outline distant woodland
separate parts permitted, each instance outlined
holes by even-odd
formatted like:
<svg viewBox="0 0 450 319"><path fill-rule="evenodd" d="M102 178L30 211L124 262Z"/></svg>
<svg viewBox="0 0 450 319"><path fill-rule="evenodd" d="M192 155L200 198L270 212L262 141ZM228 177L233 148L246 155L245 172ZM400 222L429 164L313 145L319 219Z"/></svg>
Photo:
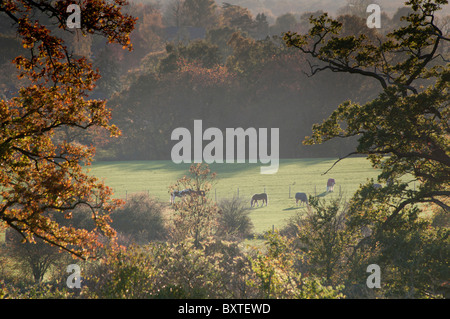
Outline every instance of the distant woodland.
<svg viewBox="0 0 450 319"><path fill-rule="evenodd" d="M308 28L310 15L316 16L327 10L311 12L287 12L274 15L273 4L267 1L268 9L257 6L255 1L239 1L240 5L210 0L173 0L160 3L149 1L132 1L125 11L138 18L136 27L132 34L133 51L129 52L116 45L106 45L106 39L92 35L85 36L76 31L64 36L73 53L86 56L102 76L91 94L92 98L107 99L112 112L112 122L123 132L119 138L110 138L106 130L92 129L80 135L67 128L61 138L69 138L83 144L97 146L96 160L141 160L170 159L170 151L175 142L170 140L171 132L178 127L192 128L194 119L202 119L204 127L233 128L280 128L280 158L335 157L347 154L354 146L354 140L338 140L315 146L304 146L300 143L310 134L312 125L321 122L342 102L348 100L362 103L379 94L379 87L372 80L356 75L328 72L309 76L310 62L296 48L287 48L282 38L284 32L291 31L305 32ZM382 13L382 29L369 29L366 25L366 1L349 1L338 8L329 7L343 23L346 35L364 33L380 37L401 24L400 18L408 9L400 8L392 14ZM22 85L11 62L23 49L7 22L0 22L0 64L3 71L0 75L0 97L10 98ZM441 25L448 25L449 16L440 19ZM276 8L289 8L289 1L285 1Z"/></svg>

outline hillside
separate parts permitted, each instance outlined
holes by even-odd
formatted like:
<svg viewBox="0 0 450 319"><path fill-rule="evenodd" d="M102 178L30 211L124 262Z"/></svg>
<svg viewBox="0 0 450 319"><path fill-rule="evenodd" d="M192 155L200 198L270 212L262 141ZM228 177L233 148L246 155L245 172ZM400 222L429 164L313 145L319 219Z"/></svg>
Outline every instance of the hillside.
<svg viewBox="0 0 450 319"><path fill-rule="evenodd" d="M322 10L334 14L341 8L347 5L348 1L346 0L318 0L314 1L304 0L225 0L216 0L216 3L220 6L224 3L228 3L241 6L249 9L254 14L263 12L270 17L276 17L288 12L295 13L313 12L318 10ZM383 11L390 15L391 15L400 7L405 3L405 0L375 0L370 3L376 3L380 5ZM173 0L162 0L158 1L162 7L164 7ZM156 2L153 0L134 0L134 2Z"/></svg>
<svg viewBox="0 0 450 319"><path fill-rule="evenodd" d="M300 13L321 10L328 12L331 14L335 14L337 10L347 5L348 0L319 0L315 1L301 0L231 0L227 2L249 8L251 11L255 12L264 11L264 9L269 10L276 16L289 12L296 12ZM405 0L376 0L371 3L377 3L381 6L382 10L389 14L392 14L405 3ZM215 1L220 3L223 1Z"/></svg>

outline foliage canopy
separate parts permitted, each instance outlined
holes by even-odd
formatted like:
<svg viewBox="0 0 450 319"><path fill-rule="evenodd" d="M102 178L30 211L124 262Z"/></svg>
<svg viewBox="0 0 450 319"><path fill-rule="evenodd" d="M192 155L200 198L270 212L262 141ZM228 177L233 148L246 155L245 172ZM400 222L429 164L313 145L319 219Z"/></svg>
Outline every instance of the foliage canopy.
<svg viewBox="0 0 450 319"><path fill-rule="evenodd" d="M87 175L82 166L91 162L95 149L64 139L63 128L87 129L91 127L105 128L113 137L119 134L117 127L109 124L110 113L105 105L105 101L88 99L89 93L94 87L99 75L85 57L77 57L68 50L62 35L75 31L81 36L96 34L107 38L108 42L121 44L125 48L132 49L129 36L136 20L120 11L126 2L122 0L110 1L96 0L80 1L81 14L81 28L73 31L67 27L66 20L70 14L65 11L72 1L0 1L0 17L11 22L27 53L16 57L13 62L19 71L19 75L27 84L10 99L0 99L0 195L2 199L0 206L0 219L10 227L16 230L27 240L33 241L34 236L83 258L95 255L96 249L102 246L100 240L101 236L112 237L115 231L110 227L109 213L118 203L110 200L111 190L96 179ZM50 211L64 214L66 218L71 218L71 213L79 205L86 205L91 208L96 227L93 231L61 226L45 212Z"/></svg>

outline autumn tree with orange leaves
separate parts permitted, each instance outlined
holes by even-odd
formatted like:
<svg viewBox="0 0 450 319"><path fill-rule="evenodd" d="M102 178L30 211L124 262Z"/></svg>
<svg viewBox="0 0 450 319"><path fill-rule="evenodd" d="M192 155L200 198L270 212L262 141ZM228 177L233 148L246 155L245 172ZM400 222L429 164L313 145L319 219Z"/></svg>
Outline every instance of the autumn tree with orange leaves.
<svg viewBox="0 0 450 319"><path fill-rule="evenodd" d="M114 238L115 231L110 227L109 213L120 203L111 199L112 190L101 182L87 173L84 167L91 162L95 149L63 138L61 132L66 128L85 130L92 128L102 128L107 130L111 136L118 136L120 132L117 127L109 124L110 112L105 105L106 101L89 99L89 92L93 90L100 75L85 58L73 55L68 49L62 35L77 32L79 36L98 35L107 38L108 42L122 45L124 49L131 50L130 35L137 19L121 12L127 1L82 0L77 2L80 8L81 25L79 29L69 29L66 22L71 12L66 9L74 1L14 0L0 1L0 19L9 19L28 54L16 57L12 62L18 69L18 76L26 81L27 85L23 87L10 99L0 100L0 223L19 232L27 242L38 238L82 258L95 257L105 238ZM87 206L91 211L95 226L91 231L75 226L64 226L57 221L61 215L70 220L77 206Z"/></svg>

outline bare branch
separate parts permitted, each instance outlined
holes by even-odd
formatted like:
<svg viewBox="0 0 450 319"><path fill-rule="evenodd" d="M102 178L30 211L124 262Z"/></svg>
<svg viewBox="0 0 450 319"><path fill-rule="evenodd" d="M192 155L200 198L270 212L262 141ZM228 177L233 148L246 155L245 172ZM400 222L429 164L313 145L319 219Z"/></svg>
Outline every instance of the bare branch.
<svg viewBox="0 0 450 319"><path fill-rule="evenodd" d="M321 174L322 175L324 175L328 173L334 166L342 160L349 157L353 155L359 154L361 153L356 152L352 152L343 157L341 157L336 161L335 162L328 170Z"/></svg>

